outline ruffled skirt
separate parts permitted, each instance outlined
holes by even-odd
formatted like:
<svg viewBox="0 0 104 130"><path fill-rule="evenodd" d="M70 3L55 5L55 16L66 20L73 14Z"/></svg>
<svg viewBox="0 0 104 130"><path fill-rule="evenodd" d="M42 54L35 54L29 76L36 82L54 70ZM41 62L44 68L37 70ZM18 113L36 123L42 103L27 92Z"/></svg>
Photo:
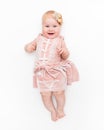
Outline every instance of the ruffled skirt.
<svg viewBox="0 0 104 130"><path fill-rule="evenodd" d="M77 69L75 65L71 61L67 60L65 61L64 61L54 64L45 64L43 65L42 63L38 63L38 65L35 69L34 72L33 80L33 84L35 88L39 88L40 90L40 92L53 91L58 91L65 90L67 86L67 85L71 85L73 81L74 82L79 80L79 74Z"/></svg>

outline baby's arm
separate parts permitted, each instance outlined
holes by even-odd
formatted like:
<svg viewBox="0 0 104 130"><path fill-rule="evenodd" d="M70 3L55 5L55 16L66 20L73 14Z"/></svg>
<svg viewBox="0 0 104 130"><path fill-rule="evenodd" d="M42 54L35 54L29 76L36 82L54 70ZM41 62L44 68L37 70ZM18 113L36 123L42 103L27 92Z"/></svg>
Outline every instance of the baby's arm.
<svg viewBox="0 0 104 130"><path fill-rule="evenodd" d="M59 53L62 59L65 60L69 57L69 52L67 48L61 48L59 51Z"/></svg>
<svg viewBox="0 0 104 130"><path fill-rule="evenodd" d="M27 44L26 44L24 48L26 52L30 53L34 51L35 49L36 51L36 40L33 40L33 41Z"/></svg>
<svg viewBox="0 0 104 130"><path fill-rule="evenodd" d="M67 48L63 39L62 38L61 45L61 46L58 50L58 52L62 59L65 60L68 58L70 53L69 52Z"/></svg>

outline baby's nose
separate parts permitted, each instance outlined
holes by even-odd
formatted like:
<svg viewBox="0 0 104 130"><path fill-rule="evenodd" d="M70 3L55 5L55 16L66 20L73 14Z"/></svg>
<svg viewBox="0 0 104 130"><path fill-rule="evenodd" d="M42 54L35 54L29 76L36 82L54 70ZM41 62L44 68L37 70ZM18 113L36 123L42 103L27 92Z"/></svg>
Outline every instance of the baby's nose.
<svg viewBox="0 0 104 130"><path fill-rule="evenodd" d="M49 30L52 31L53 29L53 27L50 27Z"/></svg>

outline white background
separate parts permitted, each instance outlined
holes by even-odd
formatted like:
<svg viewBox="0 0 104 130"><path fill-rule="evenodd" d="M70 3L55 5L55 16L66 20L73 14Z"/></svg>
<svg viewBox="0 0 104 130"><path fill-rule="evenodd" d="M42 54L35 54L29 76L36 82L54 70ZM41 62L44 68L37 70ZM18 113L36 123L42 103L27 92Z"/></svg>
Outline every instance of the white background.
<svg viewBox="0 0 104 130"><path fill-rule="evenodd" d="M104 2L100 0L69 0L65 1L53 0L2 0L0 3L0 130L58 130L56 129L65 130L104 130L104 57L103 59L104 53ZM78 68L80 75L80 81L67 88L66 95L66 105L65 107L66 117L56 122L51 121L49 112L45 109L42 103L40 95L38 90L33 88L32 78L33 74L34 60L34 53L28 55L24 50L24 45L29 42L33 40L41 31L41 17L44 12L51 9L55 10L59 12L63 15L64 23L62 29L62 34L65 38L66 43L69 50L71 54L70 58L71 58Z"/></svg>

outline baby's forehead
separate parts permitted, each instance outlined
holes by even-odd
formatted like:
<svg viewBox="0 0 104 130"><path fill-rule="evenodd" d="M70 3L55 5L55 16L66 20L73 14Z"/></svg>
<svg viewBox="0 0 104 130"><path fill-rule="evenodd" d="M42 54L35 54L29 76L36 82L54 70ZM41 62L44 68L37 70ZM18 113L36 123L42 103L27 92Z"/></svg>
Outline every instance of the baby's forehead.
<svg viewBox="0 0 104 130"><path fill-rule="evenodd" d="M58 24L56 20L55 19L51 17L47 17L46 19L43 19L42 23L45 24Z"/></svg>
<svg viewBox="0 0 104 130"><path fill-rule="evenodd" d="M42 21L51 20L49 19L54 19L55 21L55 18L51 15L45 15L42 19Z"/></svg>

